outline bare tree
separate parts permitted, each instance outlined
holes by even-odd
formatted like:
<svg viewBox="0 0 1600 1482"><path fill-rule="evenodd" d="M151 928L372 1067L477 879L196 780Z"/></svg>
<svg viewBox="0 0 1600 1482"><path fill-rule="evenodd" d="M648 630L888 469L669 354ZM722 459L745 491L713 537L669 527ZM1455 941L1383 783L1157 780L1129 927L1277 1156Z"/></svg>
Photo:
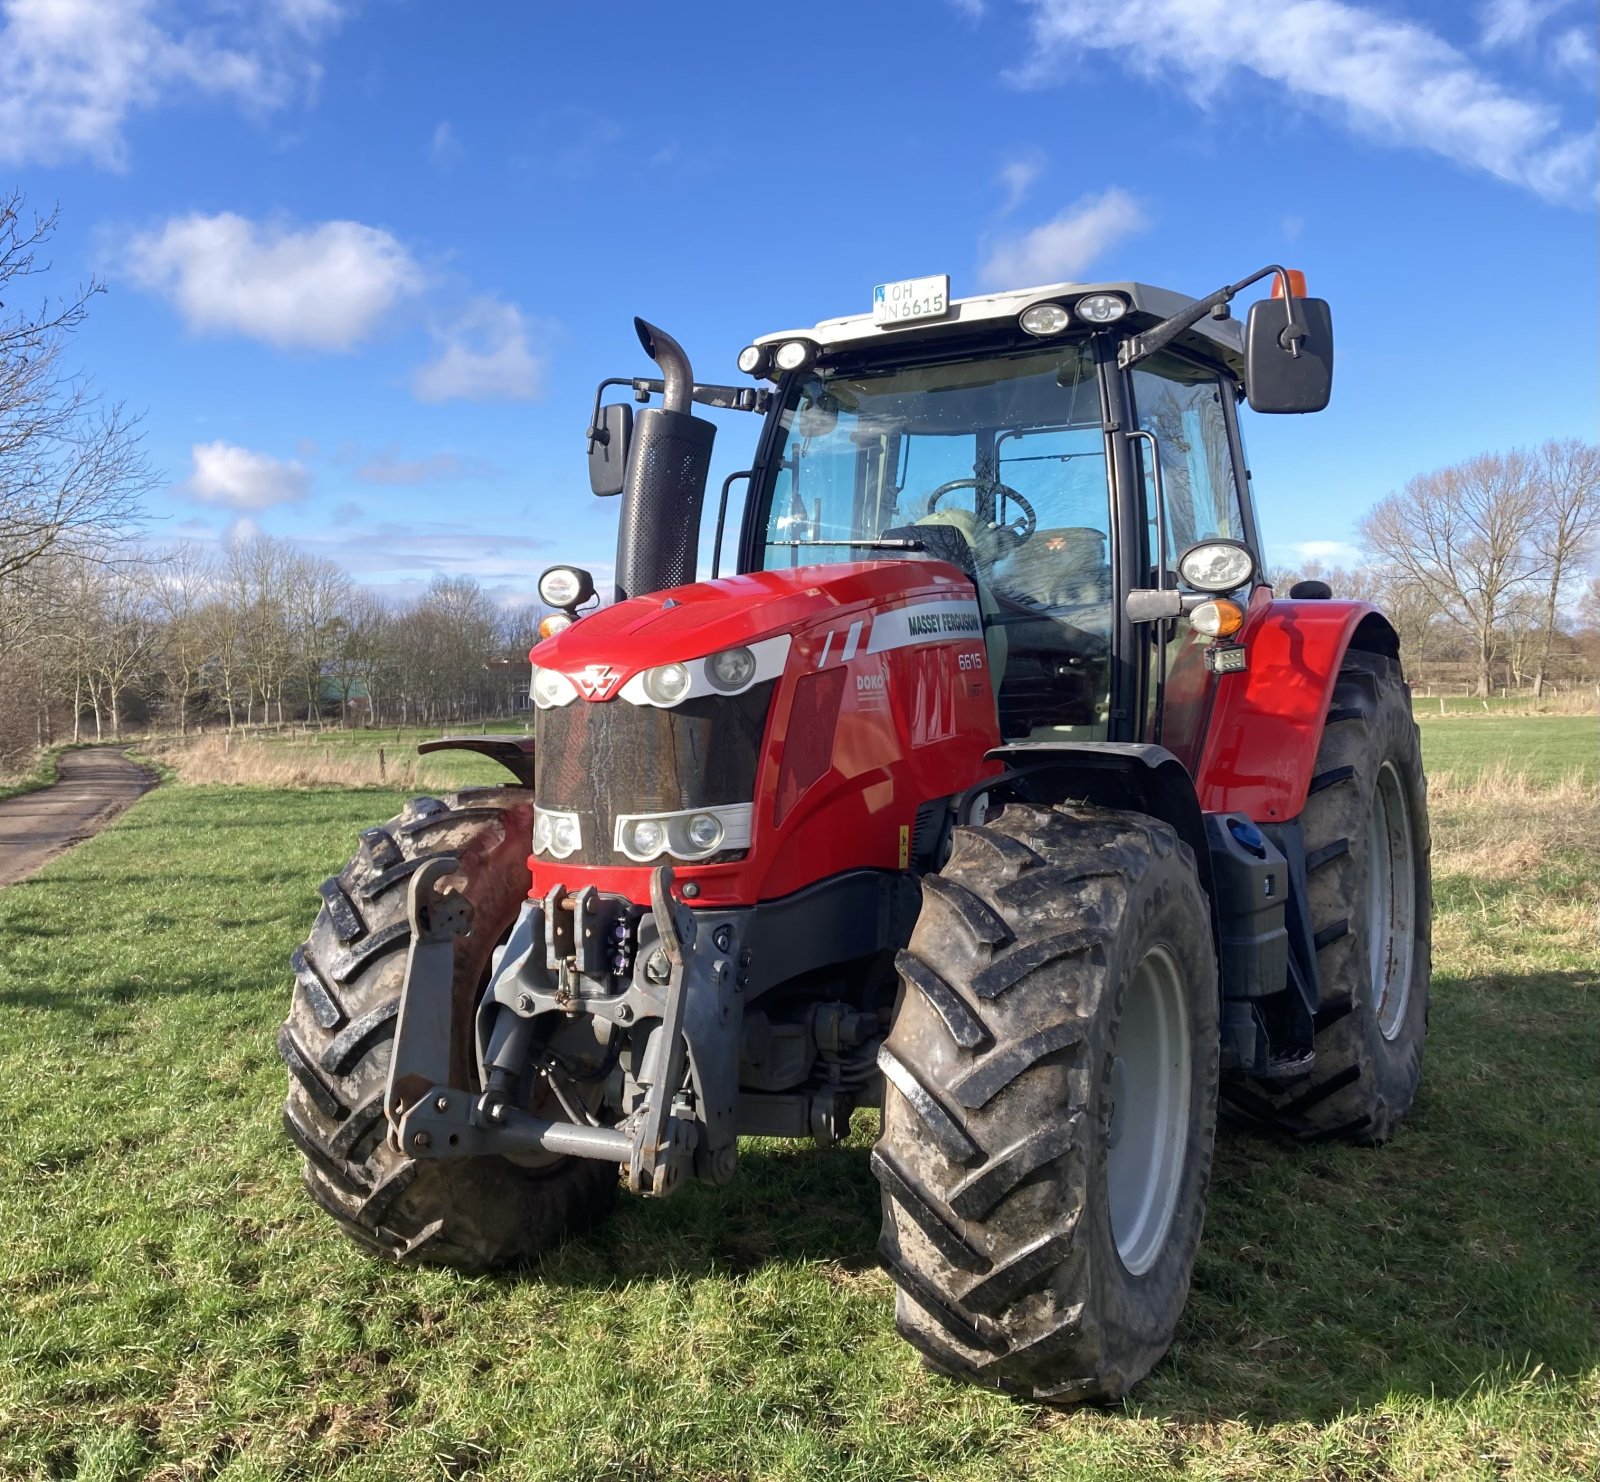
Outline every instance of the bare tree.
<svg viewBox="0 0 1600 1482"><path fill-rule="evenodd" d="M379 718L380 700L386 688L391 660L390 647L391 617L386 603L376 593L358 588L352 591L339 628L330 672L340 693L342 722L348 724L351 701L360 690L365 693L369 723L376 724Z"/></svg>
<svg viewBox="0 0 1600 1482"><path fill-rule="evenodd" d="M107 568L91 568L99 607L99 621L94 660L110 715L113 738L121 740L125 698L150 669L161 630L149 594L144 572L126 565Z"/></svg>
<svg viewBox="0 0 1600 1482"><path fill-rule="evenodd" d="M1475 652L1477 694L1487 696L1507 599L1534 570L1530 544L1542 508L1534 460L1516 450L1507 454L1486 454L1446 469L1412 478L1403 491L1385 497L1364 519L1360 528L1366 548L1428 593L1446 620L1471 635Z"/></svg>
<svg viewBox="0 0 1600 1482"><path fill-rule="evenodd" d="M180 545L153 571L152 600L162 622L160 664L177 716L180 734L186 734L191 702L198 692L206 666L213 656L212 634L205 613L217 582L212 560L198 547L188 542Z"/></svg>
<svg viewBox="0 0 1600 1482"><path fill-rule="evenodd" d="M271 724L271 705L277 701L279 724L283 719L283 693L292 658L285 603L286 566L295 554L288 544L263 534L229 546L225 554L227 602L236 609L239 620L239 659L246 689L246 725L253 719L255 698L261 699L261 724Z"/></svg>
<svg viewBox="0 0 1600 1482"><path fill-rule="evenodd" d="M307 724L321 725L321 706L324 684L340 643L342 623L352 595L352 581L337 564L326 559L296 554L283 561L283 585L288 631L299 676L304 685Z"/></svg>
<svg viewBox="0 0 1600 1482"><path fill-rule="evenodd" d="M0 320L0 594L22 583L28 567L59 548L72 547L84 555L106 558L138 520L141 497L155 482L140 445L137 423L120 405L103 404L86 378L65 368L64 346L86 317L89 303L104 287L94 280L60 300L43 299L36 308L16 310ZM29 281L50 271L40 256L58 224L56 211L25 221L21 195L0 196L0 301L20 299ZM0 606L13 617L28 598L6 595Z"/></svg>
<svg viewBox="0 0 1600 1482"><path fill-rule="evenodd" d="M1544 443L1537 456L1537 479L1541 505L1540 516L1529 539L1542 566L1542 588L1539 609L1540 629L1533 661L1533 691L1541 696L1547 677L1562 602L1600 535L1600 446L1570 439Z"/></svg>

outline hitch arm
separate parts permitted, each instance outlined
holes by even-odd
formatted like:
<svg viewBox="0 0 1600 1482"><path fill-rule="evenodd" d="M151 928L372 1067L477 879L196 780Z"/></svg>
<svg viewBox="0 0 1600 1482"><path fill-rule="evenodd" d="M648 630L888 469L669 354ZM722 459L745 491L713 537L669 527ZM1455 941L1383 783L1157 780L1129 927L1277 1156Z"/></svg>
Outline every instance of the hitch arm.
<svg viewBox="0 0 1600 1482"><path fill-rule="evenodd" d="M449 1083L454 989L456 935L471 929L471 907L463 895L445 895L437 888L459 871L459 860L449 855L427 860L412 876L408 894L408 913L412 935L392 1048L384 1102L392 1138L397 1139L405 1111L425 1097L433 1087Z"/></svg>
<svg viewBox="0 0 1600 1482"><path fill-rule="evenodd" d="M671 891L673 867L662 865L651 876L651 903L661 947L669 962L669 977L664 989L664 1006L659 1031L661 1046L654 1075L646 1093L637 1136L629 1154L628 1181L631 1191L664 1195L672 1190L691 1148L687 1144L688 1128L673 1123L672 1104L683 1082L686 1063L684 1028L686 1008L685 969L681 929ZM693 921L686 913L684 923L692 940Z"/></svg>

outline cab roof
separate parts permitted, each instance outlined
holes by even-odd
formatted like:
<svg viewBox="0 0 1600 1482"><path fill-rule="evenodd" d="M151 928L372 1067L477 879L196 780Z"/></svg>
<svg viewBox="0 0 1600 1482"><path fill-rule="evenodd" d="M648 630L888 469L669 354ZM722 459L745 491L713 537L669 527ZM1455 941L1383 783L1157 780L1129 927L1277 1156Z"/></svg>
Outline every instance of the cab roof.
<svg viewBox="0 0 1600 1482"><path fill-rule="evenodd" d="M962 331L969 332L986 324L1015 323L1024 309L1039 302L1062 302L1070 309L1073 300L1098 292L1114 292L1130 300L1129 314L1105 328L1117 333L1138 333L1192 305L1193 297L1139 282L1117 281L1088 283L1067 281L951 300L948 311L940 317L886 325L875 323L870 312L821 320L814 326L761 335L754 343L765 346L795 339L811 340L826 355L830 350L865 349L876 343L924 340L933 343ZM1215 320L1207 316L1175 342L1221 360L1239 375L1243 373L1243 335L1235 319Z"/></svg>

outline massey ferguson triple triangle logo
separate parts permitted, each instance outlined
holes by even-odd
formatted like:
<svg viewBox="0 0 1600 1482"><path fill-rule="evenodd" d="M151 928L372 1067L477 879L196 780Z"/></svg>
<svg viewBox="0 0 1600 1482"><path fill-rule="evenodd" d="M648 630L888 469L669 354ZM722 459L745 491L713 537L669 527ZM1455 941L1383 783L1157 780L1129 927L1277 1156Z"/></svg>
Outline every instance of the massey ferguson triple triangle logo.
<svg viewBox="0 0 1600 1482"><path fill-rule="evenodd" d="M589 664L574 678L577 685L590 700L603 699L619 677L618 671L606 664Z"/></svg>

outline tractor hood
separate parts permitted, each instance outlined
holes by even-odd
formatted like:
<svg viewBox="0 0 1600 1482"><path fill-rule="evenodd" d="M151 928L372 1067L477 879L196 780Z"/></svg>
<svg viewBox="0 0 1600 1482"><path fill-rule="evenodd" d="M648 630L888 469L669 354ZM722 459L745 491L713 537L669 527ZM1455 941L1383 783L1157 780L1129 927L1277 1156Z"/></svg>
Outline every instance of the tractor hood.
<svg viewBox="0 0 1600 1482"><path fill-rule="evenodd" d="M793 635L828 618L893 603L895 599L940 596L973 601L973 584L956 569L938 562L921 560L841 563L753 573L684 586L604 607L533 649L530 658L535 668L556 670L574 680L582 697L594 703L618 696L632 677L658 665L701 659L725 649Z"/></svg>

